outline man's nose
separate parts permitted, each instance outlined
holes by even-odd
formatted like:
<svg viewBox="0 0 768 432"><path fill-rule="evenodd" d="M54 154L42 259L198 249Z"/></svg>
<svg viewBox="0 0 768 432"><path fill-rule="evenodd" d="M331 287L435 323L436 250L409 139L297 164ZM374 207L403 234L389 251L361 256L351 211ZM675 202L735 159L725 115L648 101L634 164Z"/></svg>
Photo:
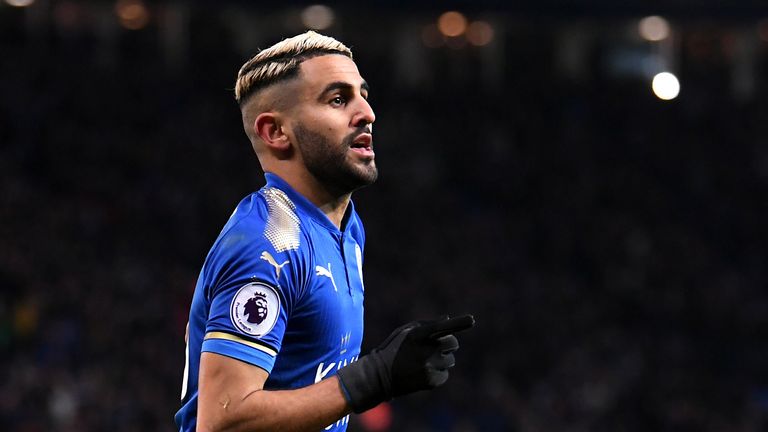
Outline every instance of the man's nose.
<svg viewBox="0 0 768 432"><path fill-rule="evenodd" d="M355 115L353 119L353 127L361 127L370 124L374 123L376 118L375 114L369 102L365 99L361 97L359 100L360 101L358 110Z"/></svg>

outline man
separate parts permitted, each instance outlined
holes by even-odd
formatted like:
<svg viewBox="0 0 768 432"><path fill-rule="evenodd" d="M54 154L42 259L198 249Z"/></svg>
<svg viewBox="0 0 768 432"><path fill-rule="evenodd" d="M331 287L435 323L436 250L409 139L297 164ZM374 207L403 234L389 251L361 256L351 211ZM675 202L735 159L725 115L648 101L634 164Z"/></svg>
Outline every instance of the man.
<svg viewBox="0 0 768 432"><path fill-rule="evenodd" d="M187 339L187 356L182 393L182 406L175 418L181 431L346 430L349 412L361 412L393 397L438 386L446 381L458 344L453 334L474 324L472 316L411 323L396 330L381 346L365 356L359 356L363 330L363 293L362 260L365 234L350 198L352 192L377 180L371 127L376 118L367 100L368 86L361 77L348 48L332 38L308 32L275 44L247 61L239 72L234 93L242 111L243 125L267 178L267 186L241 201L209 253L199 277L192 302Z"/></svg>

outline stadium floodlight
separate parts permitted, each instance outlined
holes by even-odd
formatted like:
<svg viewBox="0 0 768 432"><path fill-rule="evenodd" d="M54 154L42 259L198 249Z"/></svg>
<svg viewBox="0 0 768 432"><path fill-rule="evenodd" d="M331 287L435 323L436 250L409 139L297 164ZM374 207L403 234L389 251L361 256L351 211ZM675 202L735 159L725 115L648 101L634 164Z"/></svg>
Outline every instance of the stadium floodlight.
<svg viewBox="0 0 768 432"><path fill-rule="evenodd" d="M437 27L442 34L448 37L457 37L465 33L467 29L467 20L465 16L459 12L455 11L449 11L444 13L438 18Z"/></svg>
<svg viewBox="0 0 768 432"><path fill-rule="evenodd" d="M138 30L143 28L149 23L149 12L142 0L118 0L115 6L115 12L121 25L125 28L131 30Z"/></svg>
<svg viewBox="0 0 768 432"><path fill-rule="evenodd" d="M680 89L680 84L678 78L673 74L669 72L662 72L655 75L652 81L652 89L654 94L661 100L670 100L674 99L679 95Z"/></svg>
<svg viewBox="0 0 768 432"><path fill-rule="evenodd" d="M304 9L301 14L301 20L305 27L315 30L324 30L328 28L333 24L335 17L333 10L327 6L318 4L309 6Z"/></svg>
<svg viewBox="0 0 768 432"><path fill-rule="evenodd" d="M668 38L670 34L670 26L668 22L665 18L658 16L649 16L640 20L638 24L638 30L642 38L648 41L657 42Z"/></svg>
<svg viewBox="0 0 768 432"><path fill-rule="evenodd" d="M482 21L474 21L468 25L466 37L471 44L477 46L484 46L488 44L493 40L494 34L494 29L488 22Z"/></svg>
<svg viewBox="0 0 768 432"><path fill-rule="evenodd" d="M11 6L18 7L27 7L33 4L35 0L6 0L6 3Z"/></svg>

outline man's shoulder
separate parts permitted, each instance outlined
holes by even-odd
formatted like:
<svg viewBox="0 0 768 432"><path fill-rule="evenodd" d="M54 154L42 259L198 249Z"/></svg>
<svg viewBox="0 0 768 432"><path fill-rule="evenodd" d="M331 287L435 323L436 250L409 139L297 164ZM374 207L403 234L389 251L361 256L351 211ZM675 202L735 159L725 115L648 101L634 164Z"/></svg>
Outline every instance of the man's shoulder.
<svg viewBox="0 0 768 432"><path fill-rule="evenodd" d="M305 240L306 231L309 227L303 219L295 205L283 191L274 187L265 186L241 200L222 230L214 246L216 254L233 255L241 254L247 249L266 249L278 253L294 251L309 246Z"/></svg>
<svg viewBox="0 0 768 432"><path fill-rule="evenodd" d="M268 217L267 206L259 192L255 192L242 199L233 212L220 233L217 243L241 243L243 239L251 242L259 239L267 223Z"/></svg>

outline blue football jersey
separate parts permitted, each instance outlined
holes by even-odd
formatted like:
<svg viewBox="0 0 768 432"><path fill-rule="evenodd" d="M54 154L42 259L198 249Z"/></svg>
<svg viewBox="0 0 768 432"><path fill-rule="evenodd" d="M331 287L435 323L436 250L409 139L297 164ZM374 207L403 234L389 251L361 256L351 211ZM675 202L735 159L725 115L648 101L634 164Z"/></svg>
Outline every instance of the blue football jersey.
<svg viewBox="0 0 768 432"><path fill-rule="evenodd" d="M314 205L277 176L268 172L266 185L240 202L208 254L198 279L191 306L181 408L174 417L180 431L194 431L196 424L200 352L211 352L231 357L264 369L270 374L264 389L293 389L310 385L335 374L336 370L358 359L363 332L363 294L362 259L365 236L362 224L351 202L340 230ZM325 430L344 431L349 420L348 416L331 425Z"/></svg>

